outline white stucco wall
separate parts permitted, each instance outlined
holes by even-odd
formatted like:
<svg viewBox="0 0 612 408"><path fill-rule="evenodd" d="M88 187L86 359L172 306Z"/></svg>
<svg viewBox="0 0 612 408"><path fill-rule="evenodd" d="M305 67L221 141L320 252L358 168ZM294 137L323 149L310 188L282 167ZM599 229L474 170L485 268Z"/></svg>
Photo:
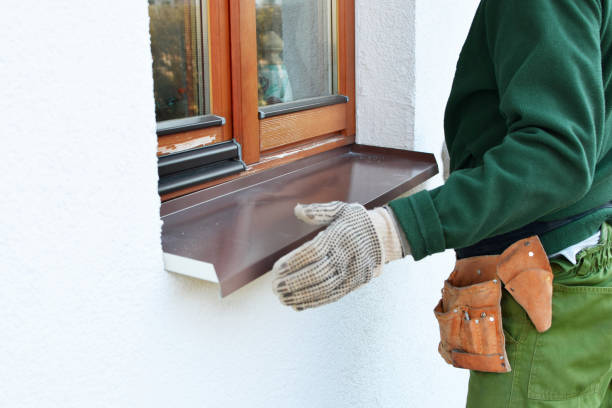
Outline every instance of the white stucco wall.
<svg viewBox="0 0 612 408"><path fill-rule="evenodd" d="M382 277L336 304L299 314L282 307L270 292L270 276L265 276L222 301L215 285L163 272L160 242L159 202L156 192L155 128L146 2L120 1L97 3L68 0L11 2L0 14L0 79L3 84L0 111L3 152L0 171L6 190L0 199L0 368L0 406L123 407L143 406L156 407L458 407L464 404L466 374L446 366L436 353L437 334L432 310L452 260L449 254L434 256L416 264L408 259L389 265ZM359 137L376 143L438 150L441 138L441 114L461 39L465 34L474 1L419 0L415 11L413 2L388 1L389 13L378 10L365 0L358 0L358 73ZM383 122L367 123L373 112ZM384 47L369 39L389 40ZM450 388L440 393L439 383Z"/></svg>
<svg viewBox="0 0 612 408"><path fill-rule="evenodd" d="M357 81L356 86L358 142L364 144L410 149L414 146L416 67L416 0L389 0L382 2L363 0L356 0L356 60L357 66L356 75Z"/></svg>

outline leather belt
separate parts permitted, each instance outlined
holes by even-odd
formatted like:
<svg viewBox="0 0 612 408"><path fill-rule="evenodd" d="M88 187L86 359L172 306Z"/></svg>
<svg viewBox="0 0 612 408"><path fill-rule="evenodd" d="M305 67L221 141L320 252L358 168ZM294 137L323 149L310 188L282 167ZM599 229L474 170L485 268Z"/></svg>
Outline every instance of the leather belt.
<svg viewBox="0 0 612 408"><path fill-rule="evenodd" d="M569 224L602 209L612 208L612 201L603 205L564 219L552 221L538 221L528 224L521 228L510 232L485 239L471 246L454 250L458 259L462 259L476 256L491 255L497 255L501 253L515 242L535 235L541 236L544 234Z"/></svg>

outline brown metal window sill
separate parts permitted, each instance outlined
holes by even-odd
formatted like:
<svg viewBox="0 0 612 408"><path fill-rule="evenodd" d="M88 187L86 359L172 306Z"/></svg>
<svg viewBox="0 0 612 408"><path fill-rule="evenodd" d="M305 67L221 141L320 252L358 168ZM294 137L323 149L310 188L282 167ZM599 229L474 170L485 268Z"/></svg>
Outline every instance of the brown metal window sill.
<svg viewBox="0 0 612 408"><path fill-rule="evenodd" d="M352 144L238 179L163 203L161 209L163 223L162 242L166 270L219 283L222 296L228 295L269 271L276 259L314 236L321 229L299 222L292 213L296 203L324 202L337 200L360 203L369 208L381 205L427 180L438 172L436 161L432 154Z"/></svg>

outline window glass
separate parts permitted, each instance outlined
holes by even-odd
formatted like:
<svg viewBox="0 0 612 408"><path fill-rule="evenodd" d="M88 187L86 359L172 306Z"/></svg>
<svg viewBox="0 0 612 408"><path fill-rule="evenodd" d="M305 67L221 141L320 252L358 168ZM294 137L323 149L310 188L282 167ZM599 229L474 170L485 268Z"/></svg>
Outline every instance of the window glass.
<svg viewBox="0 0 612 408"><path fill-rule="evenodd" d="M156 118L158 122L173 119L178 119L201 115L208 113L209 102L207 32L205 25L206 20L205 16L206 2L198 0L149 0L150 30L153 62L154 91Z"/></svg>
<svg viewBox="0 0 612 408"><path fill-rule="evenodd" d="M256 0L259 95L260 106L292 101L311 97L332 95L336 91L335 46L335 28L333 22L335 11L335 0Z"/></svg>

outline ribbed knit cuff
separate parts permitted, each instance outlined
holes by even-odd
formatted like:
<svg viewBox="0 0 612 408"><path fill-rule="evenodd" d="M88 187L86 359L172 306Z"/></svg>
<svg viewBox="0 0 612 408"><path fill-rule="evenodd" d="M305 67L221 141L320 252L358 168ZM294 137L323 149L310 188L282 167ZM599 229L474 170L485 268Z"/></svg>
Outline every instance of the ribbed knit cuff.
<svg viewBox="0 0 612 408"><path fill-rule="evenodd" d="M401 242L394 225L394 220L387 210L381 207L379 207L368 212L382 247L382 261L383 265L394 260L402 258L402 251ZM376 274L376 276L381 273L382 267Z"/></svg>
<svg viewBox="0 0 612 408"><path fill-rule="evenodd" d="M389 205L393 211L403 230L410 245L411 252L415 260L419 260L430 254L445 251L445 240L440 220L429 191L425 190L411 196L391 201Z"/></svg>
<svg viewBox="0 0 612 408"><path fill-rule="evenodd" d="M402 250L402 257L405 257L411 254L411 250L410 245L402 228L393 210L388 205L382 206L389 214L393 220L393 225L400 239Z"/></svg>

